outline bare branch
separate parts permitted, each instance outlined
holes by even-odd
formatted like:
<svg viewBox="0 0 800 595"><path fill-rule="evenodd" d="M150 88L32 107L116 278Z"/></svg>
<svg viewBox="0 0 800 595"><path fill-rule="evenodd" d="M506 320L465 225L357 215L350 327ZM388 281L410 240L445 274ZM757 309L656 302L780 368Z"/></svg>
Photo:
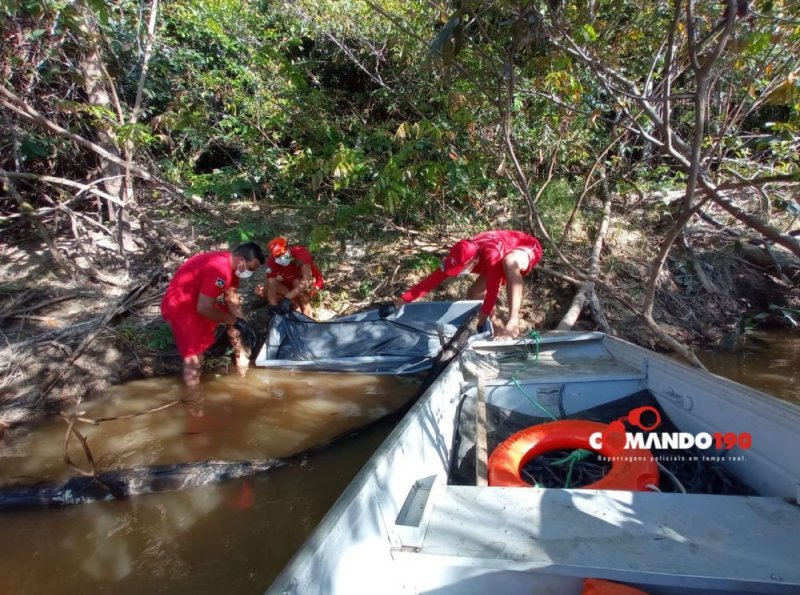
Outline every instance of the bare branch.
<svg viewBox="0 0 800 595"><path fill-rule="evenodd" d="M796 238L777 229L765 223L758 218L747 213L735 206L724 196L718 190L709 180L701 177L700 182L713 201L722 208L749 227L757 231L773 242L786 248L800 258L800 243Z"/></svg>
<svg viewBox="0 0 800 595"><path fill-rule="evenodd" d="M597 277L600 272L600 259L611 216L611 195L605 173L601 170L601 192L603 199L603 208L601 221L598 225L588 270L590 276ZM568 330L573 327L586 301L590 299L594 291L594 284L589 281L584 283L575 295L569 307L555 329L560 330Z"/></svg>
<svg viewBox="0 0 800 595"><path fill-rule="evenodd" d="M8 99L0 99L0 104L29 121L38 125L61 137L71 140L77 144L94 152L106 159L122 167L126 167L126 162L108 151L99 145L67 130L48 119L3 86L0 86L0 93ZM156 181L155 177L139 166L131 166L131 172L147 181Z"/></svg>
<svg viewBox="0 0 800 595"><path fill-rule="evenodd" d="M0 181L5 186L6 190L15 201L20 211L28 217L39 235L48 247L53 258L58 265L66 274L70 276L74 275L76 271L72 264L62 255L57 245L50 235L39 217L30 204L26 203L15 187L8 174L5 170L0 169Z"/></svg>
<svg viewBox="0 0 800 595"><path fill-rule="evenodd" d="M734 182L722 183L716 186L716 191L725 191L751 187L758 187L773 184L787 184L792 185L800 183L800 172L792 174L768 176L747 179L735 172L726 168L731 174L740 179L740 182Z"/></svg>
<svg viewBox="0 0 800 595"><path fill-rule="evenodd" d="M119 206L123 206L123 203L117 198L94 187L95 184L101 183L103 179L94 181L90 184L86 184L63 178L45 175L28 173L6 172L5 175L12 179L30 180L44 182L78 189L81 191L74 197L77 198L84 192L103 198ZM66 202L60 206L66 206Z"/></svg>
<svg viewBox="0 0 800 595"><path fill-rule="evenodd" d="M137 122L142 103L143 93L153 46L155 38L155 30L158 11L158 0L152 0L152 4L150 8L150 13L147 31L147 36L144 49L140 74L138 81L135 102L130 115L129 121L132 125Z"/></svg>

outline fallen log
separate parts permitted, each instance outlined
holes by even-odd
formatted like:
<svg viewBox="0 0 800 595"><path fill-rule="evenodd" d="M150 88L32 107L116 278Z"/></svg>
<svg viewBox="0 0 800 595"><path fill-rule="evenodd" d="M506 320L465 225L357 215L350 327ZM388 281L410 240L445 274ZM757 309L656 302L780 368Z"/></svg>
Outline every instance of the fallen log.
<svg viewBox="0 0 800 595"><path fill-rule="evenodd" d="M796 285L800 284L800 260L787 251L774 247L770 247L762 242L758 245L750 242L739 242L735 247L736 251L744 258L753 264L764 269L767 273L788 283Z"/></svg>
<svg viewBox="0 0 800 595"><path fill-rule="evenodd" d="M106 471L94 475L76 476L60 483L44 483L0 487L0 513L28 509L48 509L98 501L121 500L133 496L154 492L173 491L194 488L216 483L258 475L285 464L284 460L272 459L258 459L242 461L210 461L183 463Z"/></svg>
<svg viewBox="0 0 800 595"><path fill-rule="evenodd" d="M609 225L611 213L611 196L605 173L601 171L601 191L603 198L603 213L602 218L598 226L588 269L589 277L598 277L600 272L601 264L600 264L602 249L604 245ZM587 302L591 303L595 290L594 282L586 281L577 291L569 307L556 327L556 330L571 330L574 326L584 307ZM595 301L594 307L599 309L599 301ZM606 321L603 315L601 320Z"/></svg>

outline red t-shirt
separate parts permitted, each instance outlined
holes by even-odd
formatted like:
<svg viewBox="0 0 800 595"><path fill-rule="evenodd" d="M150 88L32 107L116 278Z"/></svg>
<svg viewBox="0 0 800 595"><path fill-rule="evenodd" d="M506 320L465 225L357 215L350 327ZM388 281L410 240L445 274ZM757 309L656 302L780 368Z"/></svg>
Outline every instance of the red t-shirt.
<svg viewBox="0 0 800 595"><path fill-rule="evenodd" d="M302 279L302 265L310 265L314 279L314 288L318 290L324 286L324 281L320 270L315 263L311 254L306 248L300 245L296 245L289 248L289 253L292 257L292 261L287 265L283 266L277 263L274 257L270 257L267 262L266 279L274 278L279 282L291 289L296 279Z"/></svg>
<svg viewBox="0 0 800 595"><path fill-rule="evenodd" d="M502 259L511 252L518 249L526 249L530 251L531 255L529 267L521 273L526 274L540 261L542 253L541 247L537 239L523 232L512 230L495 230L478 234L469 240L478 244L478 261L471 272L486 276L486 294L480 311L488 316L495 307L501 284L506 283L506 278L502 263ZM426 278L405 292L401 297L405 302L410 302L423 297L448 277L441 267Z"/></svg>
<svg viewBox="0 0 800 595"><path fill-rule="evenodd" d="M213 344L218 323L207 318L197 312L197 304L200 294L216 299L223 295L229 288L239 288L239 280L234 273L231 266L231 253L227 251L216 251L198 254L190 258L178 268L167 289L161 304L162 315L170 324L180 352L183 357L200 354Z"/></svg>

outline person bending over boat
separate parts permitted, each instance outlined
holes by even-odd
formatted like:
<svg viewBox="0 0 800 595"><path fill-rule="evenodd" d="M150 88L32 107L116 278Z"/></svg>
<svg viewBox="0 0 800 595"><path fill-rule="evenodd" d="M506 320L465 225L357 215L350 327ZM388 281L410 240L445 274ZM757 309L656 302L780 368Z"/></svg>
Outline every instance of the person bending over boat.
<svg viewBox="0 0 800 595"><path fill-rule="evenodd" d="M477 278L467 292L467 299L484 299L478 320L478 328L482 330L494 310L501 285L505 284L509 314L508 321L504 324L497 317L492 317L496 340L516 339L520 335L519 316L522 298L523 279L541 259L542 249L537 239L521 231L507 230L494 230L481 233L469 239L461 240L453 245L440 267L426 278L406 291L392 303L381 306L380 315L385 318L393 313L401 306L424 296L448 277L463 276L477 273Z"/></svg>
<svg viewBox="0 0 800 595"><path fill-rule="evenodd" d="M234 349L236 365L239 372L244 375L248 367L250 353L256 346L258 341L257 334L243 316L241 300L238 292L239 280L250 277L265 261L264 253L258 244L250 242L239 246L232 251L216 251L201 253L191 257L177 269L161 302L162 317L170 324L179 351L183 359L183 378L186 385L193 386L199 384L204 351L214 344L216 327L220 324L226 325L229 338ZM218 303L220 297L224 299L224 304Z"/></svg>
<svg viewBox="0 0 800 595"><path fill-rule="evenodd" d="M278 237L268 243L269 257L266 270L266 284L255 287L255 294L285 312L299 311L306 316L312 317L311 299L324 285L323 277L311 254L306 247L299 245L289 246L286 238Z"/></svg>

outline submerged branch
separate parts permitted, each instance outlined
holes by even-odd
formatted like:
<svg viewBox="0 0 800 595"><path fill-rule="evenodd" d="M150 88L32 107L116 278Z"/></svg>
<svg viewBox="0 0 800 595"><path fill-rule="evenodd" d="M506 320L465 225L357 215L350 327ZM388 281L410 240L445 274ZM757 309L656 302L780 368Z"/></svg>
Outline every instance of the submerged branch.
<svg viewBox="0 0 800 595"><path fill-rule="evenodd" d="M226 481L259 475L285 464L282 460L271 459L258 459L243 461L207 461L154 466L101 472L93 476L76 476L62 483L48 483L13 486L0 488L0 512L30 509L48 509L98 501L118 500L148 493L189 489Z"/></svg>

